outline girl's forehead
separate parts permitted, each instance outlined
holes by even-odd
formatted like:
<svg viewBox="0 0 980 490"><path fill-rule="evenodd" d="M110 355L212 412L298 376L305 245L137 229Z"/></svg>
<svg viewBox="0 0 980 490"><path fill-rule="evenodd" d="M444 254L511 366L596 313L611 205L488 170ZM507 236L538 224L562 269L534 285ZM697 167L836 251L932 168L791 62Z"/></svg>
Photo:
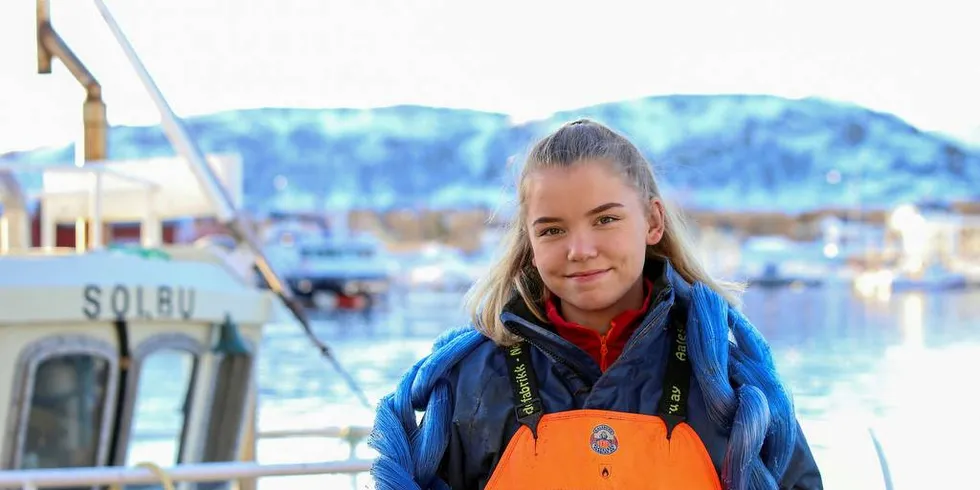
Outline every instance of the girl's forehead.
<svg viewBox="0 0 980 490"><path fill-rule="evenodd" d="M589 187L614 187L624 182L620 175L608 164L593 162L583 162L565 167L551 167L539 169L528 174L527 178L528 190L552 190L558 188L565 188L574 187L578 188Z"/></svg>
<svg viewBox="0 0 980 490"><path fill-rule="evenodd" d="M635 200L637 192L616 173L606 165L589 163L563 168L549 168L536 171L527 176L525 196L528 214L543 213L573 213L578 209L591 209L598 205L613 201L624 203Z"/></svg>

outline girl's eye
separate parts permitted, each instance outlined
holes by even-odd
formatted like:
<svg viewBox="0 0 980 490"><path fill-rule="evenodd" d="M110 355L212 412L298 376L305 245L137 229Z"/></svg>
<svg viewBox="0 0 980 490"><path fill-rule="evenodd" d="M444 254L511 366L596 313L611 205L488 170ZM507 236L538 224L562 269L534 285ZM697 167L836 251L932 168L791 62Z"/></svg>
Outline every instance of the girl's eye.
<svg viewBox="0 0 980 490"><path fill-rule="evenodd" d="M612 216L601 216L601 217L597 219L597 223L602 224L608 224L619 220L616 218Z"/></svg>
<svg viewBox="0 0 980 490"><path fill-rule="evenodd" d="M543 230L539 231L538 236L541 237L548 236L552 236L557 234L561 232L562 231L558 228L552 227L551 228L547 228Z"/></svg>

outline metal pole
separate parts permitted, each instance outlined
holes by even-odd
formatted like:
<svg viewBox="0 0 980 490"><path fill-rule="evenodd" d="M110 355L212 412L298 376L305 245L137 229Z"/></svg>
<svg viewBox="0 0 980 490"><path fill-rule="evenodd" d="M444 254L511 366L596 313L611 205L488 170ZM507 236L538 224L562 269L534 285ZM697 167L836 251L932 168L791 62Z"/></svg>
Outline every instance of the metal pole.
<svg viewBox="0 0 980 490"><path fill-rule="evenodd" d="M83 147L84 161L104 160L107 155L107 130L106 107L102 98L101 85L50 24L50 8L47 0L37 0L37 33L38 73L44 74L51 73L51 62L56 56L76 79L86 89L86 98L83 104L84 135L80 143Z"/></svg>
<svg viewBox="0 0 980 490"><path fill-rule="evenodd" d="M163 243L162 238L162 223L160 219L155 206L156 200L156 190L147 192L145 203L146 208L141 225L141 238L142 246L148 248L160 247Z"/></svg>
<svg viewBox="0 0 980 490"><path fill-rule="evenodd" d="M141 61L130 43L106 5L102 0L94 0L95 5L155 104L162 117L161 122L166 135L179 154L185 157L216 212L218 219L225 223L234 221L237 215L225 188L221 184L201 151L191 139Z"/></svg>
<svg viewBox="0 0 980 490"><path fill-rule="evenodd" d="M41 246L44 248L53 248L56 244L56 231L57 223L54 219L52 210L45 210L43 200L39 211L40 215L40 224L41 228L40 232Z"/></svg>
<svg viewBox="0 0 980 490"><path fill-rule="evenodd" d="M9 220L7 216L0 214L0 255L4 255L10 252L10 233Z"/></svg>
<svg viewBox="0 0 980 490"><path fill-rule="evenodd" d="M341 376L366 408L373 406L349 373L344 370L328 346L316 337L305 312L295 299L290 288L285 287L266 257L247 220L235 210L232 200L206 160L202 152L191 138L155 83L103 0L93 0L100 13L161 114L163 129L169 140L179 154L186 158L202 189L209 198L219 220L228 227L238 240L249 248L255 258L255 265L272 292L278 295L303 328L308 338Z"/></svg>
<svg viewBox="0 0 980 490"><path fill-rule="evenodd" d="M30 222L31 217L27 211L26 198L21 185L11 170L0 166L0 203L3 207L3 217L7 227L3 233L7 246L7 253L12 249L25 249L31 246Z"/></svg>
<svg viewBox="0 0 980 490"><path fill-rule="evenodd" d="M100 249L103 245L103 197L104 177L102 171L96 171L93 176L93 190L90 199L90 213L88 237L89 249L95 250Z"/></svg>

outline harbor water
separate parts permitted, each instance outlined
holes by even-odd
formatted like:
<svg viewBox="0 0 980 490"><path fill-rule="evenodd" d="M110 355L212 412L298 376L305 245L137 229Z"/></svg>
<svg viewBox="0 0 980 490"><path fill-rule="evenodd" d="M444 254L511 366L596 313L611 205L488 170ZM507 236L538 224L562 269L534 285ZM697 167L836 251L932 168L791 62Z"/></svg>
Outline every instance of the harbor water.
<svg viewBox="0 0 980 490"><path fill-rule="evenodd" d="M771 343L775 361L794 398L797 413L823 473L826 488L884 489L882 466L875 452L874 439L881 445L895 490L964 486L973 481L972 446L980 436L980 419L975 417L980 390L972 376L980 371L980 291L894 293L889 297L863 298L846 285L812 288L753 289L745 294L744 310ZM341 361L363 387L372 403L392 390L404 372L430 350L433 339L445 329L466 324L459 295L415 293L395 297L388 311L317 318L316 333L331 345ZM361 404L294 324L273 324L266 333L258 369L261 431L314 429L331 426L371 425L374 410ZM161 356L149 368L157 378L138 407L137 424L150 432L179 434L179 419L173 415L180 407L180 383L168 385L185 361ZM346 442L318 437L260 440L257 455L261 463L307 462L350 457ZM261 488L370 488L368 475L272 478L262 481ZM135 448L130 459L171 463L178 438L155 438ZM360 443L353 455L370 459L372 451Z"/></svg>

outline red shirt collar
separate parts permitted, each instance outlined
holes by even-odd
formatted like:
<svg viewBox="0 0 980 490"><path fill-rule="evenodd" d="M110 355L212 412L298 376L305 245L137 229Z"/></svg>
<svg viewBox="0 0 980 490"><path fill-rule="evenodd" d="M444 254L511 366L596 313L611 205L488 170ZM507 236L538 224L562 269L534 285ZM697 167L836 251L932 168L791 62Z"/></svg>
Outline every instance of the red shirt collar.
<svg viewBox="0 0 980 490"><path fill-rule="evenodd" d="M616 360L639 323L639 320L649 309L654 287L652 280L644 278L645 299L639 309L625 311L616 316L611 322L610 328L604 336L593 330L578 324L565 320L558 311L558 306L551 296L546 299L545 304L546 315L548 319L555 327L558 334L590 354L603 371Z"/></svg>

